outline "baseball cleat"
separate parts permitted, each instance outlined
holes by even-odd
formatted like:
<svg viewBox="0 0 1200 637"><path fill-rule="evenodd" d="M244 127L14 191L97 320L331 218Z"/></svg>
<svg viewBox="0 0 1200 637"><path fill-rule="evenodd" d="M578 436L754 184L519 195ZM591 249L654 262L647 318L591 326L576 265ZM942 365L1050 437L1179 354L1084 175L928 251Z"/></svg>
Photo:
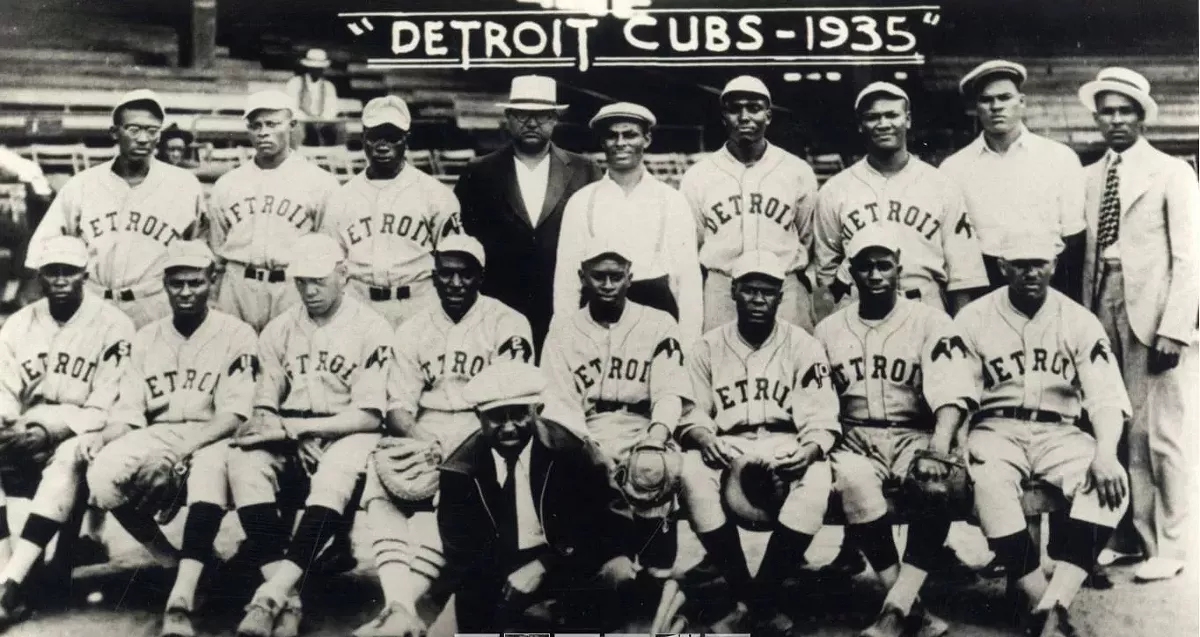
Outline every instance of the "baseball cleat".
<svg viewBox="0 0 1200 637"><path fill-rule="evenodd" d="M400 604L392 604L384 609L376 618L353 633L353 637L425 637L427 629L422 621L404 606Z"/></svg>
<svg viewBox="0 0 1200 637"><path fill-rule="evenodd" d="M273 599L268 597L256 597L245 608L246 614L237 627L236 632L237 637L273 637L275 621L281 610L281 605Z"/></svg>
<svg viewBox="0 0 1200 637"><path fill-rule="evenodd" d="M302 620L302 610L300 598L297 596L292 596L285 600L276 619L272 635L272 637L297 637L299 633L300 624Z"/></svg>
<svg viewBox="0 0 1200 637"><path fill-rule="evenodd" d="M857 549L849 548L843 543L841 550L831 562L819 568L818 572L823 575L832 575L844 577L852 577L866 571L867 564L861 553Z"/></svg>
<svg viewBox="0 0 1200 637"><path fill-rule="evenodd" d="M889 604L885 604L876 620L868 627L859 633L858 637L900 637L904 634L906 626L905 615L901 609Z"/></svg>
<svg viewBox="0 0 1200 637"><path fill-rule="evenodd" d="M913 606L911 611L907 618L908 630L913 637L942 637L948 634L949 626L947 622L928 611L919 600Z"/></svg>
<svg viewBox="0 0 1200 637"><path fill-rule="evenodd" d="M714 633L743 633L747 632L749 616L749 610L745 603L741 602L737 602L735 608L726 615L712 624L710 631Z"/></svg>
<svg viewBox="0 0 1200 637"><path fill-rule="evenodd" d="M1069 615L1067 609L1060 605L1056 604L1054 608L1044 614L1044 621L1038 637L1078 637L1079 634L1070 622Z"/></svg>
<svg viewBox="0 0 1200 637"><path fill-rule="evenodd" d="M22 621L28 614L28 609L18 584L10 580L0 581L0 629L6 628L11 625Z"/></svg>
<svg viewBox="0 0 1200 637"><path fill-rule="evenodd" d="M755 623L755 629L753 633L758 636L773 637L791 637L795 628L795 624L793 620L785 614L776 610L767 617L763 618Z"/></svg>
<svg viewBox="0 0 1200 637"><path fill-rule="evenodd" d="M161 637L194 637L196 633L192 622L190 609L180 605L170 605L164 613L162 629L160 633Z"/></svg>

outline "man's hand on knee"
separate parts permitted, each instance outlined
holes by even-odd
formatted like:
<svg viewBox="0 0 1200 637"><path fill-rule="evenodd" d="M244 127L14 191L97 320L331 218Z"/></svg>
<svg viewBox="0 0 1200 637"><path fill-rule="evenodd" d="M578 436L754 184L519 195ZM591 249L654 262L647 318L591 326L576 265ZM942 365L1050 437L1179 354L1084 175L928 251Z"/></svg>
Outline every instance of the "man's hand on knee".
<svg viewBox="0 0 1200 637"><path fill-rule="evenodd" d="M774 471L782 478L793 480L802 477L810 466L822 457L821 449L816 444L803 444L777 452L772 464Z"/></svg>
<svg viewBox="0 0 1200 637"><path fill-rule="evenodd" d="M96 458L104 447L113 441L132 431L132 427L126 423L116 422L110 422L99 431L86 434L86 438L80 442L78 449L80 459L86 462L90 462Z"/></svg>
<svg viewBox="0 0 1200 637"><path fill-rule="evenodd" d="M514 602L533 594L540 588L546 573L546 566L539 560L533 560L515 571L506 579L502 592L502 598L507 602Z"/></svg>
<svg viewBox="0 0 1200 637"><path fill-rule="evenodd" d="M1081 492L1086 493L1095 489L1100 505L1112 509L1118 509L1127 495L1127 475L1116 456L1112 454L1097 453L1089 467Z"/></svg>
<svg viewBox="0 0 1200 637"><path fill-rule="evenodd" d="M47 429L38 423L25 421L20 419L11 425L0 430L0 457L13 458L39 458L44 460L56 445Z"/></svg>

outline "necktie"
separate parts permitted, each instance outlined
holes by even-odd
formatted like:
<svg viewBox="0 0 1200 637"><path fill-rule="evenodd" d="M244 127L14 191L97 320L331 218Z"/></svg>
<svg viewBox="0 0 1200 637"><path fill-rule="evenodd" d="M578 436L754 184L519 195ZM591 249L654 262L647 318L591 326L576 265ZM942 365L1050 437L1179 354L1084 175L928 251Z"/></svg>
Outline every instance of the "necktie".
<svg viewBox="0 0 1200 637"><path fill-rule="evenodd" d="M1119 234L1120 199L1119 192L1119 177L1117 168L1121 162L1121 155L1117 154L1110 163L1107 171L1104 190L1101 202L1098 229L1098 242L1102 249L1112 245L1117 241Z"/></svg>
<svg viewBox="0 0 1200 637"><path fill-rule="evenodd" d="M504 458L507 471L506 480L501 489L501 499L500 506L504 512L500 531L503 550L510 555L516 555L519 550L518 520L515 483L518 457Z"/></svg>

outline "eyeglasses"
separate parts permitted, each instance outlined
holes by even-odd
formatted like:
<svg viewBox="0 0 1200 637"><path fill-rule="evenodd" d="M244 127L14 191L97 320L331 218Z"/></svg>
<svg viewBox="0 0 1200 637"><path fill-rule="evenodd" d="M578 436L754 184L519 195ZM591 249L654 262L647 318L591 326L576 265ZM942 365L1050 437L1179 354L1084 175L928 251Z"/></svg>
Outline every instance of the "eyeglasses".
<svg viewBox="0 0 1200 637"><path fill-rule="evenodd" d="M143 126L132 124L124 125L121 128L125 134L135 138L140 137L143 133L151 137L155 137L159 135L162 127L154 126Z"/></svg>

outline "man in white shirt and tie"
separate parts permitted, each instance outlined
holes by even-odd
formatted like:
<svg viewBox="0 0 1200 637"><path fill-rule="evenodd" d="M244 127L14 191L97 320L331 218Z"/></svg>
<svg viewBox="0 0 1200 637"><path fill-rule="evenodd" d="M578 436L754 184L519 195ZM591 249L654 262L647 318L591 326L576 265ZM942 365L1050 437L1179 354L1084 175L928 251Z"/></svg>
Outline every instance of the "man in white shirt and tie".
<svg viewBox="0 0 1200 637"><path fill-rule="evenodd" d="M671 314L679 323L683 343L690 344L699 338L703 319L703 301L695 224L688 201L679 191L650 174L643 163L644 153L652 142L651 128L657 123L654 114L642 105L624 102L607 105L600 109L588 124L598 136L606 157L607 173L604 178L580 189L568 202L563 214L554 284L554 313L569 317L583 305L582 288L578 272L564 264L580 263L589 241L597 237L609 238L632 262L633 282L628 292L630 300Z"/></svg>
<svg viewBox="0 0 1200 637"><path fill-rule="evenodd" d="M299 107L298 119L303 122L302 135L296 135L295 146L302 142L308 145L338 145L344 143L344 126L337 121L338 111L338 96L336 87L323 76L331 64L328 55L324 49L314 48L308 50L299 63L303 71L292 78L286 83L285 91Z"/></svg>

